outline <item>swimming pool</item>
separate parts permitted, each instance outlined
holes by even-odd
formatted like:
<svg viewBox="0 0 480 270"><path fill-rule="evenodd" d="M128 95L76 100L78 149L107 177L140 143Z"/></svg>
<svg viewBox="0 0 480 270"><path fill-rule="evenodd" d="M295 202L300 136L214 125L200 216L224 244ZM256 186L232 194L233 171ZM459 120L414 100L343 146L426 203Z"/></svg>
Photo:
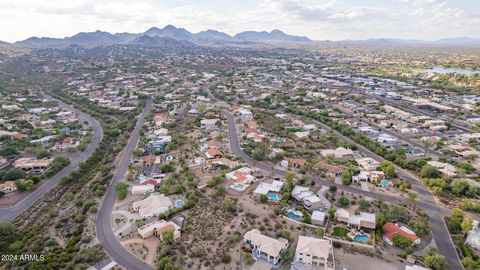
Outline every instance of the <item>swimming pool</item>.
<svg viewBox="0 0 480 270"><path fill-rule="evenodd" d="M358 242L367 242L369 240L369 236L368 234L364 234L362 235L356 235L354 236L354 240Z"/></svg>
<svg viewBox="0 0 480 270"><path fill-rule="evenodd" d="M380 183L381 186L383 187L387 187L392 185L392 182L386 179L382 179Z"/></svg>
<svg viewBox="0 0 480 270"><path fill-rule="evenodd" d="M302 217L303 216L299 215L292 211L289 211L287 214L287 216L291 218L296 220L300 220Z"/></svg>
<svg viewBox="0 0 480 270"><path fill-rule="evenodd" d="M278 195L275 193L268 193L267 196L270 201L274 201L275 202L279 200Z"/></svg>
<svg viewBox="0 0 480 270"><path fill-rule="evenodd" d="M243 191L247 188L245 186L238 184L234 185L231 186L231 187L236 190L239 191Z"/></svg>
<svg viewBox="0 0 480 270"><path fill-rule="evenodd" d="M178 207L179 208L184 206L185 204L185 202L181 200L177 200L175 203L176 207Z"/></svg>

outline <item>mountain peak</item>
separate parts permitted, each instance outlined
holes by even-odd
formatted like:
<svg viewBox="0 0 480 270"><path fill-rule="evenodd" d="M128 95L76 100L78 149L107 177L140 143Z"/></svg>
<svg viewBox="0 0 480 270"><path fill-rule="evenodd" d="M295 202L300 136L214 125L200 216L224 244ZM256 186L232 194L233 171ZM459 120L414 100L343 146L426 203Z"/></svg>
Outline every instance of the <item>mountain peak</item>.
<svg viewBox="0 0 480 270"><path fill-rule="evenodd" d="M62 38L43 38L32 37L16 43L24 45L43 46L74 44L111 44L132 43L141 45L144 44L173 44L177 41L184 45L190 45L194 43L202 45L211 44L245 43L268 42L276 41L287 42L307 42L311 40L306 37L295 36L286 34L280 30L275 29L270 32L264 31L246 31L237 34L233 37L221 31L210 29L194 34L183 28L169 24L162 28L152 27L142 33L120 33L112 34L108 32L97 30L94 32L81 32L70 37ZM147 36L159 38L151 39Z"/></svg>
<svg viewBox="0 0 480 270"><path fill-rule="evenodd" d="M175 30L180 29L170 24L169 24L167 25L162 29L165 30Z"/></svg>

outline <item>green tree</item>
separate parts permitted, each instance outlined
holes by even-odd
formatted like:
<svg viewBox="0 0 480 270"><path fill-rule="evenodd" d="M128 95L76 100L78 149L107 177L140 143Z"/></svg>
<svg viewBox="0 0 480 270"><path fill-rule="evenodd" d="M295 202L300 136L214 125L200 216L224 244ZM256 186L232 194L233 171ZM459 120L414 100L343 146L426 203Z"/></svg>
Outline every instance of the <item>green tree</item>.
<svg viewBox="0 0 480 270"><path fill-rule="evenodd" d="M41 159L46 158L51 156L51 154L48 150L44 149L41 149L37 151L36 154L37 159Z"/></svg>
<svg viewBox="0 0 480 270"><path fill-rule="evenodd" d="M171 261L169 257L167 256L163 256L165 257L162 257L158 260L157 265L158 270L181 270L181 268L177 266L173 263Z"/></svg>
<svg viewBox="0 0 480 270"><path fill-rule="evenodd" d="M366 200L363 198L361 198L358 202L359 206L359 210L363 211L367 211L371 206L370 202Z"/></svg>
<svg viewBox="0 0 480 270"><path fill-rule="evenodd" d="M163 232L161 236L161 240L167 245L172 245L174 242L174 231L172 230L168 230L164 232Z"/></svg>
<svg viewBox="0 0 480 270"><path fill-rule="evenodd" d="M424 262L427 266L433 270L442 270L447 269L448 265L444 256L439 254L436 250L432 249L433 250L430 250L428 254L424 256Z"/></svg>
<svg viewBox="0 0 480 270"><path fill-rule="evenodd" d="M115 191L117 199L122 200L125 198L128 192L128 189L129 185L127 183L123 182L118 182L115 187Z"/></svg>
<svg viewBox="0 0 480 270"><path fill-rule="evenodd" d="M465 234L472 230L473 228L473 221L471 217L467 215L466 217L465 215L461 224L461 228L463 233Z"/></svg>
<svg viewBox="0 0 480 270"><path fill-rule="evenodd" d="M411 191L407 193L408 196L411 201L415 201L417 197L417 193L413 191Z"/></svg>
<svg viewBox="0 0 480 270"><path fill-rule="evenodd" d="M323 237L325 233L325 230L323 228L319 227L318 226L315 230L315 234L321 237Z"/></svg>
<svg viewBox="0 0 480 270"><path fill-rule="evenodd" d="M264 194L261 194L259 198L260 202L264 203L267 202L268 198L268 196Z"/></svg>
<svg viewBox="0 0 480 270"><path fill-rule="evenodd" d="M9 181L15 180L19 179L23 177L23 172L20 170L16 168L12 168L5 172L5 173L2 178L2 180Z"/></svg>
<svg viewBox="0 0 480 270"><path fill-rule="evenodd" d="M468 191L470 186L468 182L466 180L462 179L456 179L452 181L450 185L450 188L453 194L458 195L465 195Z"/></svg>
<svg viewBox="0 0 480 270"><path fill-rule="evenodd" d="M413 243L413 241L404 235L402 234L395 234L393 237L393 241L394 245L401 248L405 250L407 247L411 247Z"/></svg>
<svg viewBox="0 0 480 270"><path fill-rule="evenodd" d="M423 178L438 178L442 175L441 174L438 169L428 164L425 164L421 169L419 176Z"/></svg>
<svg viewBox="0 0 480 270"><path fill-rule="evenodd" d="M253 257L252 253L248 252L244 252L243 254L243 258L247 264L251 264L253 261Z"/></svg>
<svg viewBox="0 0 480 270"><path fill-rule="evenodd" d="M358 170L350 166L350 167L345 168L343 172L342 173L342 184L346 185L350 185L352 182L352 177L358 173Z"/></svg>
<svg viewBox="0 0 480 270"><path fill-rule="evenodd" d="M160 168L162 172L162 173L166 173L173 172L174 168L172 164L168 163L164 164L163 164Z"/></svg>
<svg viewBox="0 0 480 270"><path fill-rule="evenodd" d="M395 168L392 162L388 161L384 161L380 163L379 169L383 171L386 177L391 178L397 177L396 176Z"/></svg>
<svg viewBox="0 0 480 270"><path fill-rule="evenodd" d="M453 208L452 213L448 218L447 220L448 220L447 224L450 231L454 233L458 233L460 232L462 228L461 226L464 216L463 212L459 209L454 209Z"/></svg>
<svg viewBox="0 0 480 270"><path fill-rule="evenodd" d="M229 198L224 198L223 202L222 203L222 209L227 212L235 212L236 208L236 203L233 199Z"/></svg>
<svg viewBox="0 0 480 270"><path fill-rule="evenodd" d="M340 205L344 207L348 206L350 202L348 198L344 196L342 196L339 200Z"/></svg>

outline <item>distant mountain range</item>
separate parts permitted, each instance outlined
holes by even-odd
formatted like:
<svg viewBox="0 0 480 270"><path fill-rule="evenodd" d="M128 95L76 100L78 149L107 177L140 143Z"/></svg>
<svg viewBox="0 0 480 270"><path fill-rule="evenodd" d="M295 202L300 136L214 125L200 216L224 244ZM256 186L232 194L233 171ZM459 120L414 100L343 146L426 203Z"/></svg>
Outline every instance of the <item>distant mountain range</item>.
<svg viewBox="0 0 480 270"><path fill-rule="evenodd" d="M404 39L394 39L382 38L376 39L354 40L344 40L338 42L347 43L361 44L376 45L446 45L459 46L480 45L480 38L459 37L461 38L452 38L442 39L431 41L424 40Z"/></svg>
<svg viewBox="0 0 480 270"><path fill-rule="evenodd" d="M112 44L135 44L147 46L172 45L181 45L185 46L192 45L218 45L227 44L250 43L287 42L308 42L312 41L308 37L288 35L279 30L274 30L270 32L245 31L232 36L225 33L213 30L202 31L198 33L192 33L183 28L178 28L172 25L168 25L162 29L153 27L142 33L119 33L113 34L97 30L94 32L82 32L70 37L61 38L37 37L32 37L22 41L16 42L17 45L38 46L70 45L73 44L79 45Z"/></svg>
<svg viewBox="0 0 480 270"><path fill-rule="evenodd" d="M289 35L279 30L274 30L270 32L262 31L244 31L232 36L216 30L209 30L193 33L183 28L178 28L172 25L168 25L163 28L153 27L142 33L117 33L113 34L98 30L94 32L82 32L70 37L60 38L40 37L33 37L13 43L17 45L34 46L80 45L133 44L147 46L166 46L164 45L179 46L210 45L244 45L262 43L295 43L306 44L312 41L308 37ZM395 39L383 38L373 39L333 41L339 43L354 44L377 45L435 45L458 46L480 46L480 38L459 37L461 38L454 38L442 39L431 41L408 39ZM0 46L8 46L12 43L5 43L0 41Z"/></svg>

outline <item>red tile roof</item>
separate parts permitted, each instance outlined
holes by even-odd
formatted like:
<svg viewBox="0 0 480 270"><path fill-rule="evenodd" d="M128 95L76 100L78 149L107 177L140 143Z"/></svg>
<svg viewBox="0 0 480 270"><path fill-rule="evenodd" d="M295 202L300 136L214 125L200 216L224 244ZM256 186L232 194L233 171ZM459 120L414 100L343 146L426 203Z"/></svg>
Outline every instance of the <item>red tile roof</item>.
<svg viewBox="0 0 480 270"><path fill-rule="evenodd" d="M414 234L409 233L403 230L398 226L394 223L390 222L388 222L383 225L384 236L393 242L393 239L394 235L399 234L401 234L405 236L413 241L415 241L419 239L419 237L418 237Z"/></svg>

